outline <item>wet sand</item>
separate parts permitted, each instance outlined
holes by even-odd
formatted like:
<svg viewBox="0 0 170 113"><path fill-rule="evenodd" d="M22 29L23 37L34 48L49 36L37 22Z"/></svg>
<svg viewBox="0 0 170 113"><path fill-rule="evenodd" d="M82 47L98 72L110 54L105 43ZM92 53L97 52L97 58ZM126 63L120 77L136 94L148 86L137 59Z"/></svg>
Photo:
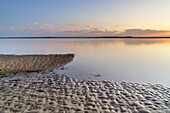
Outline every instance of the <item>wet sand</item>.
<svg viewBox="0 0 170 113"><path fill-rule="evenodd" d="M101 81L93 80L84 81L65 75L60 75L56 74L52 69L47 71L36 72L30 73L23 73L14 75L12 74L13 77L8 77L0 79L0 112L5 113L50 113L124 113L170 113L170 88L162 85L142 84L138 83L122 82L120 83L112 81L106 80Z"/></svg>
<svg viewBox="0 0 170 113"><path fill-rule="evenodd" d="M56 73L56 68L45 70L45 69L64 65L72 61L74 55L68 55L61 56L57 55L57 60L56 55L48 56L32 56L6 56L0 55L0 63L1 72L18 72L20 73L0 74L0 113L123 113L121 112L130 113L170 113L170 88L162 85L156 84L157 85L149 84L145 84L125 82L118 83L113 81L105 80L100 81L94 80L81 80L71 77L67 75L60 75ZM35 63L29 63L35 68L31 68L24 64L20 64L19 62L25 63L25 59L29 59ZM8 66L9 62L17 63L18 64ZM20 71L31 71L36 71L38 72L19 72ZM21 65L25 65L24 68L17 68ZM45 64L49 64L43 68L40 66ZM12 70L7 71L6 67L10 68ZM43 69L45 71L38 71Z"/></svg>
<svg viewBox="0 0 170 113"><path fill-rule="evenodd" d="M56 67L59 67L65 65L69 63L73 60L74 56L74 54L52 54L48 55L0 55L0 73L13 73L22 72L39 71L44 70Z"/></svg>

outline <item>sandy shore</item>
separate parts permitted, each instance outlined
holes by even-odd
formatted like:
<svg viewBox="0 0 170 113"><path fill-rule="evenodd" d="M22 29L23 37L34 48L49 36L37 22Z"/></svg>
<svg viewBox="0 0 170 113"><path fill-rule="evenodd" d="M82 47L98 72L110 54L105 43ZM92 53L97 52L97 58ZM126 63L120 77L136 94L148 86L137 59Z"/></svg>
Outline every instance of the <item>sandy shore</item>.
<svg viewBox="0 0 170 113"><path fill-rule="evenodd" d="M59 75L52 71L43 71L39 72L27 73L22 73L14 75L13 74L8 77L2 78L0 80L0 112L3 113L124 113L122 112L129 113L170 113L170 88L160 85L144 84L124 82L119 83L117 82L105 80L101 81L92 80L88 81L84 81L73 78L69 76L63 75Z"/></svg>
<svg viewBox="0 0 170 113"><path fill-rule="evenodd" d="M11 73L22 72L39 71L48 69L56 67L59 67L65 65L69 63L73 60L74 56L74 54L52 54L48 55L0 55L0 73Z"/></svg>

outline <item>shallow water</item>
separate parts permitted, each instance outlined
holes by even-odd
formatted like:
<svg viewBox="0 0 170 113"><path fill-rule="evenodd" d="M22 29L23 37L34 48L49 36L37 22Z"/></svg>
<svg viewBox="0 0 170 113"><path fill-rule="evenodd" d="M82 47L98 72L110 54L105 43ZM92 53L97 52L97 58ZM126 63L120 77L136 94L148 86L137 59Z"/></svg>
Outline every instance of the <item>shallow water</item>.
<svg viewBox="0 0 170 113"><path fill-rule="evenodd" d="M123 80L131 82L149 83L158 84L162 84L170 87L170 51L169 53L170 47L170 39L0 39L0 54L42 54L75 53L76 57L72 63L67 65L64 70L57 70L58 73L68 74L81 79L104 79L117 81L121 81ZM94 76L99 74L102 76Z"/></svg>

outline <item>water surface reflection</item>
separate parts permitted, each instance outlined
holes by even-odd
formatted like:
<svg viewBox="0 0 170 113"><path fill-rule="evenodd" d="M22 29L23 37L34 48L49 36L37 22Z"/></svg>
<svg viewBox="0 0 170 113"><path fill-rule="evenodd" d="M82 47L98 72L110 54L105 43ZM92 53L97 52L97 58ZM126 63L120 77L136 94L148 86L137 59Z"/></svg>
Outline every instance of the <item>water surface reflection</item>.
<svg viewBox="0 0 170 113"><path fill-rule="evenodd" d="M170 86L169 79L170 81L170 69L169 71L170 63L170 39L2 39L0 42L0 54L43 54L66 53L75 53L76 57L72 63L66 66L69 69L62 71L57 72L62 73L68 74L81 79L109 79L113 80L118 81L126 80L127 81L147 83L148 82L155 83L159 83ZM95 77L94 74L101 74L101 77Z"/></svg>

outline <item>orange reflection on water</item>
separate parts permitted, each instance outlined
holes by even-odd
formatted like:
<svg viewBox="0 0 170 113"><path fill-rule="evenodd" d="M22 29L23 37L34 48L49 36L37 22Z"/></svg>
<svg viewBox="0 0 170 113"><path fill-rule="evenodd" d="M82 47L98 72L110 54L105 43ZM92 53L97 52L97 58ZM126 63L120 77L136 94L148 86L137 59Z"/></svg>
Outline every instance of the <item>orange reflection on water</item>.
<svg viewBox="0 0 170 113"><path fill-rule="evenodd" d="M105 43L102 43L99 45L101 49L105 47Z"/></svg>
<svg viewBox="0 0 170 113"><path fill-rule="evenodd" d="M77 53L80 49L79 45L76 45L75 48L75 49Z"/></svg>
<svg viewBox="0 0 170 113"><path fill-rule="evenodd" d="M115 78L122 80L130 80L138 81L136 80L150 81L155 80L158 84L160 79L166 80L169 85L169 76L170 72L169 69L170 65L169 60L170 54L169 49L170 51L170 39L137 39L133 38L129 39L120 39L43 39L39 40L31 39L27 40L23 39L19 40L1 40L0 48L0 54L8 53L21 54L56 54L75 53L77 57L76 57L72 66L77 68L79 71L74 70L73 74L80 72L83 72L84 69L86 74L87 72L91 73L100 73L105 76L106 76L110 79L115 79ZM87 67L87 71L86 70Z"/></svg>
<svg viewBox="0 0 170 113"><path fill-rule="evenodd" d="M140 46L141 44L144 45L153 45L158 44L165 45L170 43L170 39L135 39L131 38L133 39L52 39L34 40L23 40L19 41L17 40L7 46L7 44L10 42L2 42L2 44L0 46L1 50L1 54L3 50L5 54L5 52L11 51L14 53L20 52L20 51L24 53L34 52L38 54L39 53L47 53L74 52L80 52L80 47L82 51L83 50L87 50L88 53L90 53L94 52L94 48L97 51L101 51L101 52L106 50L108 51L116 50L122 46Z"/></svg>
<svg viewBox="0 0 170 113"><path fill-rule="evenodd" d="M91 53L92 53L93 49L93 47L89 45L88 46L88 52Z"/></svg>
<svg viewBox="0 0 170 113"><path fill-rule="evenodd" d="M114 50L118 49L118 46L114 44L111 45L111 46Z"/></svg>

